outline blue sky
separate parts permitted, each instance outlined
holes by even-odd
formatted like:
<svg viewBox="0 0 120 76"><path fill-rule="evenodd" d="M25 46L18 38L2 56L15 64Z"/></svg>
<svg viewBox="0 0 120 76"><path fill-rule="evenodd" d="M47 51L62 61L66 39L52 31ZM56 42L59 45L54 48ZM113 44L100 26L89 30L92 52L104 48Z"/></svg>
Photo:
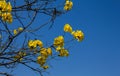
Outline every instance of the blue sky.
<svg viewBox="0 0 120 76"><path fill-rule="evenodd" d="M51 31L49 32L57 32L52 34L54 34L53 38L58 35L62 33L63 32L60 32L65 23L70 23L74 30L75 29L80 29L84 32L85 36L85 38L83 41L83 42L78 43L77 40L74 44L70 45L72 46L70 50L70 56L67 58L63 58L57 61L52 61L51 63L52 67L48 70L49 74L45 74L44 76L120 76L120 29L120 1L118 0L73 0L74 5L72 10L68 13L57 18L53 28L49 30ZM18 70L16 73L17 75L18 71L20 74L17 76L37 76L36 73L33 72L29 73L31 71L27 70L23 70L23 71L18 68ZM48 37L52 36L51 35L51 34L47 33L46 33ZM22 73L19 72L20 70Z"/></svg>
<svg viewBox="0 0 120 76"><path fill-rule="evenodd" d="M67 14L61 17L67 19L61 20L61 24L63 24L66 22L70 23L75 29L80 29L84 31L85 37L84 41L80 43L75 43L75 44L70 50L70 56L67 58L63 60L55 62L53 68L50 70L51 74L45 76L120 76L120 29L119 31L120 27L120 1L118 0L73 0L74 4L73 10Z"/></svg>

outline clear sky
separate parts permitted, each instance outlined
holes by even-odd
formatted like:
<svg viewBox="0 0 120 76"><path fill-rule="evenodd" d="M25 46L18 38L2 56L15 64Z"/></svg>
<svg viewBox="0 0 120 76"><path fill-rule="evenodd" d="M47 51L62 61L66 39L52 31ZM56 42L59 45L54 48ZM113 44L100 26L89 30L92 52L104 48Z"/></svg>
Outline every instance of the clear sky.
<svg viewBox="0 0 120 76"><path fill-rule="evenodd" d="M68 22L69 23L75 28L83 30L85 35L85 38L82 43L77 44L70 49L70 57L69 57L66 59L56 62L52 69L50 70L51 74L45 76L120 76L120 0L73 0L74 4L73 10L64 16L62 17L66 18L61 23L62 25L64 22Z"/></svg>
<svg viewBox="0 0 120 76"><path fill-rule="evenodd" d="M74 5L72 10L68 13L57 18L53 28L50 31L54 32L55 31L54 37L60 34L59 31L61 31L65 23L70 23L74 30L75 29L80 29L84 32L85 36L85 39L80 43L75 42L70 49L70 55L68 58L64 58L56 61L52 61L51 63L52 67L48 70L49 74L45 74L44 76L120 76L120 0L73 0ZM21 73L17 76L37 76L37 74L33 72L31 72L27 70L19 70L15 73ZM48 36L49 38L49 33ZM21 71L22 73L19 72Z"/></svg>

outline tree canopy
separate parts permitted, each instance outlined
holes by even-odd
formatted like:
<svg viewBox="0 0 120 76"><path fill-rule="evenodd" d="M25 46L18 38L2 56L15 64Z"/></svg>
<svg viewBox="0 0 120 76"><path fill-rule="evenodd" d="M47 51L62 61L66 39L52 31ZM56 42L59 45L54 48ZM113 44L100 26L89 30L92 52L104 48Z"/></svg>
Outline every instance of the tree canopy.
<svg viewBox="0 0 120 76"><path fill-rule="evenodd" d="M51 67L49 67L49 65L48 61L50 61L58 57L65 57L69 56L69 52L67 48L63 46L67 43L76 40L79 42L81 42L84 38L84 33L80 30L79 29L73 30L73 29L69 23L66 23L63 28L63 32L69 34L72 38L66 41L64 40L65 36L64 35L60 35L54 38L53 41L46 45L45 44L40 38L39 32L43 27L47 26L48 31L54 27L54 22L56 18L64 14L68 14L66 13L72 10L73 4L72 0L0 0L0 68L5 68L9 70L13 69L20 64L32 70L37 72L42 76L44 71ZM5 70L1 71L0 70L0 75L9 76L15 76L10 73L9 73ZM42 20L38 18L41 16L42 18L47 17L47 19L43 19L43 21L40 21ZM39 66L37 67L31 66L33 65ZM41 22L40 24L37 23ZM44 36L44 31L43 34Z"/></svg>

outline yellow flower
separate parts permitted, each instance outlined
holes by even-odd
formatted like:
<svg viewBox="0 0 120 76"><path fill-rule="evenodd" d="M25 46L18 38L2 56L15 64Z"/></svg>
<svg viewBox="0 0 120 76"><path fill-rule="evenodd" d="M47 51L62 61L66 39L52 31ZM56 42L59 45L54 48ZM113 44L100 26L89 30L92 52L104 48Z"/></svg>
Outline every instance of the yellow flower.
<svg viewBox="0 0 120 76"><path fill-rule="evenodd" d="M6 22L11 23L13 21L11 13L3 13L2 16L2 20Z"/></svg>
<svg viewBox="0 0 120 76"><path fill-rule="evenodd" d="M3 1L0 1L0 17L2 17L2 20L9 23L12 23L13 19L11 14L12 8L12 7L9 1L7 4L5 0L1 0Z"/></svg>
<svg viewBox="0 0 120 76"><path fill-rule="evenodd" d="M64 8L64 10L69 10L69 7L65 5Z"/></svg>
<svg viewBox="0 0 120 76"><path fill-rule="evenodd" d="M8 23L12 23L13 19L11 13L7 13L7 21Z"/></svg>
<svg viewBox="0 0 120 76"><path fill-rule="evenodd" d="M47 51L48 55L52 55L52 49L51 48L47 48Z"/></svg>
<svg viewBox="0 0 120 76"><path fill-rule="evenodd" d="M12 7L10 2L6 3L6 1L4 0L5 1L0 1L0 7L3 13L4 12L11 12L12 11Z"/></svg>
<svg viewBox="0 0 120 76"><path fill-rule="evenodd" d="M50 67L47 65L42 67L44 69L48 69Z"/></svg>
<svg viewBox="0 0 120 76"><path fill-rule="evenodd" d="M18 32L15 28L13 32L15 36L16 34L17 36Z"/></svg>
<svg viewBox="0 0 120 76"><path fill-rule="evenodd" d="M68 50L65 50L64 52L64 56L69 56L69 54Z"/></svg>
<svg viewBox="0 0 120 76"><path fill-rule="evenodd" d="M37 44L37 47L38 45L41 49L43 46L43 45L42 41L38 40L33 41Z"/></svg>
<svg viewBox="0 0 120 76"><path fill-rule="evenodd" d="M59 45L57 48L56 46L56 51L62 50L61 49L61 47Z"/></svg>
<svg viewBox="0 0 120 76"><path fill-rule="evenodd" d="M41 56L45 57L46 59L48 56L47 49L45 48L41 48L40 52Z"/></svg>
<svg viewBox="0 0 120 76"><path fill-rule="evenodd" d="M20 27L18 29L19 32L23 31L23 29L24 28Z"/></svg>
<svg viewBox="0 0 120 76"><path fill-rule="evenodd" d="M64 37L63 36L59 36L55 38L54 41L54 46L58 46L56 47L60 46L60 47L64 46Z"/></svg>
<svg viewBox="0 0 120 76"><path fill-rule="evenodd" d="M6 5L7 5L6 1L0 1L0 6L2 12L3 10L3 13L6 9Z"/></svg>
<svg viewBox="0 0 120 76"><path fill-rule="evenodd" d="M32 49L35 49L37 46L42 47L43 45L42 41L38 40L30 40L28 43L28 47Z"/></svg>
<svg viewBox="0 0 120 76"><path fill-rule="evenodd" d="M82 41L84 38L84 34L81 30L78 30L74 31L71 33L75 39L79 40L77 41Z"/></svg>
<svg viewBox="0 0 120 76"><path fill-rule="evenodd" d="M7 20L8 23L12 23L13 21L12 15L11 18Z"/></svg>
<svg viewBox="0 0 120 76"><path fill-rule="evenodd" d="M33 42L33 40L29 40L28 45L30 48L31 46L31 45Z"/></svg>
<svg viewBox="0 0 120 76"><path fill-rule="evenodd" d="M5 21L7 20L7 13L2 13L2 20Z"/></svg>
<svg viewBox="0 0 120 76"><path fill-rule="evenodd" d="M64 31L66 32L70 32L71 33L72 32L72 28L69 24L65 24L64 27Z"/></svg>
<svg viewBox="0 0 120 76"><path fill-rule="evenodd" d="M40 56L38 56L37 59L37 63L41 65L42 66L45 64L46 60L44 57Z"/></svg>
<svg viewBox="0 0 120 76"><path fill-rule="evenodd" d="M6 9L9 13L10 12L12 11L12 7L10 2L8 2Z"/></svg>
<svg viewBox="0 0 120 76"><path fill-rule="evenodd" d="M69 54L68 50L67 50L63 47L57 47L56 49L59 53L58 57L59 56L61 56L61 57L65 56L69 56Z"/></svg>
<svg viewBox="0 0 120 76"><path fill-rule="evenodd" d="M41 61L42 57L40 56L38 56L37 59L38 62Z"/></svg>
<svg viewBox="0 0 120 76"><path fill-rule="evenodd" d="M64 10L69 11L67 10L71 10L73 6L73 2L68 0L66 0L65 7L64 5Z"/></svg>
<svg viewBox="0 0 120 76"><path fill-rule="evenodd" d="M35 49L37 47L36 43L32 40L31 39L28 43L28 47L31 49Z"/></svg>
<svg viewBox="0 0 120 76"><path fill-rule="evenodd" d="M48 58L48 54L47 51L43 50L44 51L40 51L40 54L46 58L47 56Z"/></svg>
<svg viewBox="0 0 120 76"><path fill-rule="evenodd" d="M63 57L64 56L68 56L69 54L69 52L65 49L64 48L59 51L59 56Z"/></svg>

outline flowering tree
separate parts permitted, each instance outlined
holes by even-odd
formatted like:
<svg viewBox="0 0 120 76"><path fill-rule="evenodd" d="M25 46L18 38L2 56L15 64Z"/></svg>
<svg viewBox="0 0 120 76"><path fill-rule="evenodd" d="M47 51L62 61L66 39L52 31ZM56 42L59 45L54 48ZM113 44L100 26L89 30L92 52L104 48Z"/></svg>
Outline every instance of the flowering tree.
<svg viewBox="0 0 120 76"><path fill-rule="evenodd" d="M73 3L71 0L58 0L61 2L57 2L56 0L0 0L0 68L6 68L10 70L16 67L16 66L20 64L32 70L37 72L42 76L43 71L44 71L49 68L50 68L48 63L46 62L57 57L64 57L69 56L69 52L68 52L67 48L64 47L65 42L64 37L63 35L59 35L59 36L53 39L53 43L51 43L46 46L44 44L42 40L39 39L41 38L36 39L35 40L36 36L39 36L38 33L36 35L36 32L41 30L43 27L48 26L48 30L49 29L53 26L53 24L56 18L57 17L63 14L65 14L72 9ZM76 40L81 41L83 40L84 36L83 32L80 30L73 30L71 26L67 22L63 28L64 32L66 32L70 33L73 38L72 40ZM50 16L48 17L50 18L45 21L43 21L43 24L39 25L36 26L36 21L39 21L39 16L42 16L40 15L46 16ZM4 71L0 71L0 76L2 75L5 76L12 76L12 74L8 74L10 73ZM33 67L32 64L37 65L39 65L39 67ZM31 36L32 33L32 38Z"/></svg>

